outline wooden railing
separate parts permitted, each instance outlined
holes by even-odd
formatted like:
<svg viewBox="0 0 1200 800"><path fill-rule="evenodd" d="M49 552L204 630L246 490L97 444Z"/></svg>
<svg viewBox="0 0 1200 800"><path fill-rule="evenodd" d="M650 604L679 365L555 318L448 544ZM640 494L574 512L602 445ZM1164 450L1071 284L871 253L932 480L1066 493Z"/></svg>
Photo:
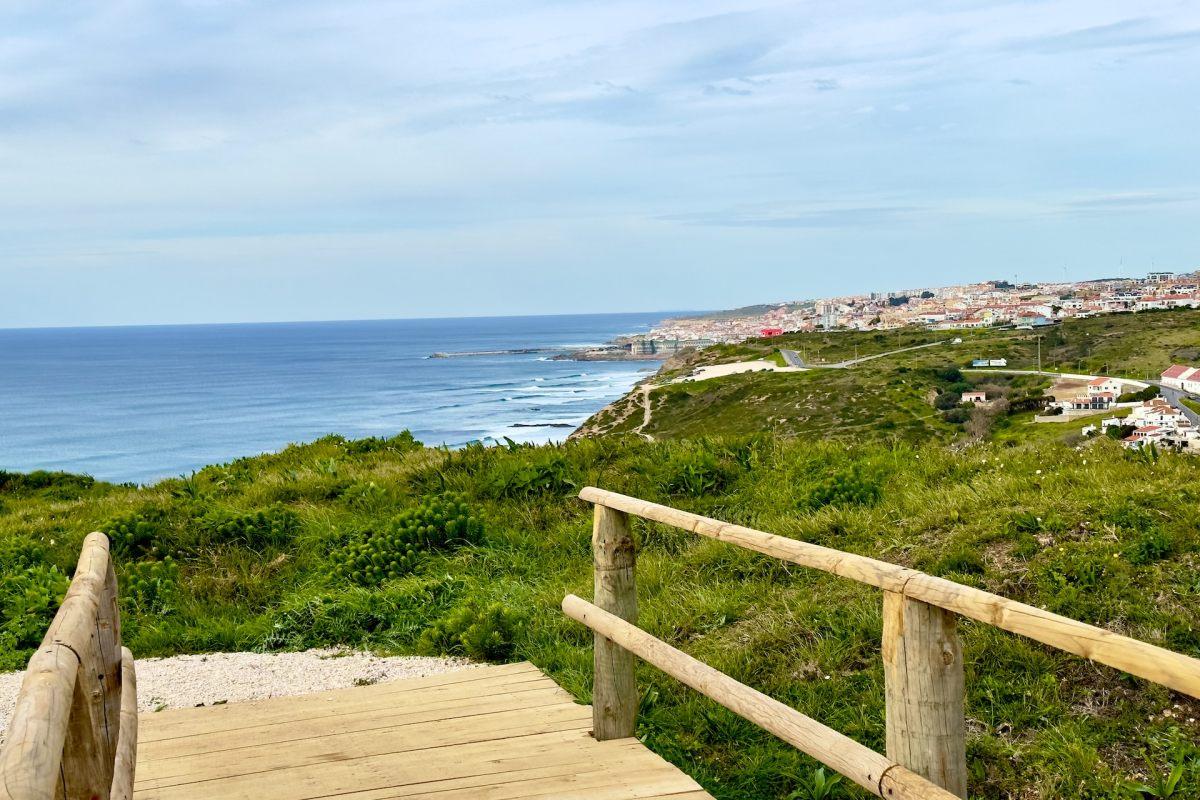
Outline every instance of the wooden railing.
<svg viewBox="0 0 1200 800"><path fill-rule="evenodd" d="M1120 635L990 593L893 564L751 529L589 486L579 496L593 505L594 604L570 594L563 600L564 613L595 631L593 710L594 736L601 740L633 736L638 702L634 673L635 655L834 769L877 796L888 798L967 798L963 662L956 625L959 614L1121 670L1194 697L1200 697L1200 660ZM629 515L677 527L794 563L855 580L883 589L883 657L885 681L886 757L700 662L636 627L635 553Z"/></svg>
<svg viewBox="0 0 1200 800"><path fill-rule="evenodd" d="M134 662L129 650L121 646L117 585L110 557L108 537L94 532L85 539L71 585L43 641L29 662L0 755L0 800L131 800L137 741L137 710Z"/></svg>

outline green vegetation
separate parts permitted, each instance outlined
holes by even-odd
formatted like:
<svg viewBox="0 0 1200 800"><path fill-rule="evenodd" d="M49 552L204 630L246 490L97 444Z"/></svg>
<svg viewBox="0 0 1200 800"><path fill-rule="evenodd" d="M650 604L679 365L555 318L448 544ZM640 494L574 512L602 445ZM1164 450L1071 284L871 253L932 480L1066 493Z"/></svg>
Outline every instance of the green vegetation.
<svg viewBox="0 0 1200 800"><path fill-rule="evenodd" d="M638 437L610 437L544 447L471 447L451 452L422 448L407 437L352 442L333 437L141 488L108 485L66 475L3 476L0 496L0 667L19 668L45 630L87 530L106 528L115 535L126 641L139 656L224 650L276 650L340 644L397 653L449 653L494 660L531 660L582 701L590 697L592 636L557 609L567 591L591 596L590 508L572 497L582 485L597 485L796 538L910 565L1199 657L1200 541L1194 511L1200 498L1200 459L1166 453L1153 459L1126 453L1104 436L1081 442L1080 448L1012 441L959 448L906 444L907 421L877 444L854 446L763 435L648 442ZM883 748L880 596L876 590L655 524L638 522L640 623L650 632L876 749ZM968 675L969 759L977 798L1123 798L1200 796L1200 704L1144 682L970 621L962 625ZM653 749L685 768L719 798L862 797L863 793L748 723L643 665L640 734ZM950 429L926 402L922 427ZM798 375L758 375L753 380L796 379Z"/></svg>
<svg viewBox="0 0 1200 800"><path fill-rule="evenodd" d="M1036 369L1039 336L1044 369L1069 373L1104 373L1133 378L1155 376L1173 362L1200 361L1200 309L1128 313L1065 321L1063 325L1035 330L989 329L930 331L915 327L882 332L835 331L791 334L734 345L719 345L664 365L651 394L652 419L643 429L642 397L634 392L593 416L584 427L599 434L643 433L658 438L689 438L719 432L747 435L768 430L776 435L859 441L978 440L1032 428L1019 424L1044 404L1051 376L1019 373ZM685 379L697 366L762 358L781 361L780 348L797 350L811 363L830 363L852 358L888 354L847 368L782 373L760 372L691 381ZM961 408L961 394L970 390L984 390L992 403L986 408ZM975 358L1007 358L1005 370L969 367ZM1062 438L1073 438L1079 427L1066 426L1036 431L1039 439L1056 429ZM1156 387L1122 397L1125 402L1155 396ZM903 352L891 351L933 345Z"/></svg>
<svg viewBox="0 0 1200 800"><path fill-rule="evenodd" d="M921 442L933 439L948 440L965 435L981 439L1006 412L1029 407L1029 398L1038 399L1051 382L1047 376L966 372L943 360L935 356L907 354L870 363L851 369L743 373L715 379L669 383L651 392L652 421L639 431L654 437L686 439L704 436L715 430L742 436L768 430L779 436L815 437L858 442L871 440ZM643 418L640 393L634 392L591 418L586 425L606 434L629 433L640 428ZM1003 404L975 411L961 406L961 394L972 389L984 389L992 400L1004 400Z"/></svg>
<svg viewBox="0 0 1200 800"><path fill-rule="evenodd" d="M348 441L334 435L272 455L238 460L149 487L115 486L60 472L0 473L0 669L19 669L41 637L66 587L83 535L97 528L110 533L121 585L125 640L139 656L226 650L279 650L339 645L396 653L451 654L482 660L531 660L582 701L590 698L592 636L558 611L564 593L591 594L590 509L573 497L581 486L593 484L761 529L918 568L1199 657L1200 535L1194 512L1200 497L1200 459L1156 451L1126 452L1114 441L1126 428L1083 439L1080 420L1035 423L1050 376L968 368L973 358L1006 358L1012 371L1036 367L1039 339L1046 369L1139 377L1175 362L1200 361L1200 310L1100 316L1044 330L816 332L716 347L673 360L655 379L647 425L639 389L591 418L588 437L562 446L426 449L409 435ZM874 589L775 561L663 526L638 521L640 624L653 634L878 750L884 747L880 599ZM964 624L973 798L1105 798L1200 797L1200 702L967 620ZM719 798L845 798L865 795L774 738L642 665L639 734L654 750L686 769ZM701 381L669 382L704 364L762 358L784 365L780 348L795 349L813 364L931 344L842 369L749 373ZM986 392L986 405L963 404L969 390Z"/></svg>
<svg viewBox="0 0 1200 800"><path fill-rule="evenodd" d="M1132 402L1142 402L1157 397L1160 393L1159 387L1151 385L1142 390L1122 393L1118 396L1117 401L1121 403Z"/></svg>
<svg viewBox="0 0 1200 800"><path fill-rule="evenodd" d="M732 345L721 345L706 349L696 363L718 363L764 357L780 348L796 350L811 364L833 363L919 345L961 338L963 342L953 346L955 365L967 367L973 358L1006 358L1011 369L1037 369L1038 336L1041 340L1042 365L1046 370L1094 374L1108 373L1134 378L1155 377L1173 363L1200 363L1200 309L1174 309L1161 311L1126 312L1065 321L1060 325L1030 330L1000 328L936 331L911 326L889 331L822 331L789 334ZM946 357L940 346L914 352L917 355L933 353Z"/></svg>

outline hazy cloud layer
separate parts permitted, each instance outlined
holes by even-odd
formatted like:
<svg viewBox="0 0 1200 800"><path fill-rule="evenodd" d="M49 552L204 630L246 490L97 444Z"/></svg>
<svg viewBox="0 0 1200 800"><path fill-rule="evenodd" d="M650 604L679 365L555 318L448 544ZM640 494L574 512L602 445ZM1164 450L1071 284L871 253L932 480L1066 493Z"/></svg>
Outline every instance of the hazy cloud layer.
<svg viewBox="0 0 1200 800"><path fill-rule="evenodd" d="M999 2L784 4L703 0L687 3L244 2L124 0L97 4L7 3L0 16L0 325L311 318L697 307L995 276L1087 275L1200 266L1200 81L1200 6L1191 3Z"/></svg>

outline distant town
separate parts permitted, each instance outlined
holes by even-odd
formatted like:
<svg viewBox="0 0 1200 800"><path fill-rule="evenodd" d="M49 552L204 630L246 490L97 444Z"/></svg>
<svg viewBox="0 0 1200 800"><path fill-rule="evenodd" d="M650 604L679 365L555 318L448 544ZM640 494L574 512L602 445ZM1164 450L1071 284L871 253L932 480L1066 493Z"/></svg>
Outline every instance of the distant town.
<svg viewBox="0 0 1200 800"><path fill-rule="evenodd" d="M1078 318L1112 313L1200 306L1200 270L1189 273L1152 272L1144 278L1106 278L1073 282L1013 283L1002 280L942 287L929 287L811 300L782 302L710 314L669 319L645 334L621 337L606 345L572 353L569 357L587 359L619 357L638 359L665 358L683 349L797 332L840 329L865 331L886 330L916 325L932 329L955 330L1001 326L1028 328L1053 325L1066 318Z"/></svg>

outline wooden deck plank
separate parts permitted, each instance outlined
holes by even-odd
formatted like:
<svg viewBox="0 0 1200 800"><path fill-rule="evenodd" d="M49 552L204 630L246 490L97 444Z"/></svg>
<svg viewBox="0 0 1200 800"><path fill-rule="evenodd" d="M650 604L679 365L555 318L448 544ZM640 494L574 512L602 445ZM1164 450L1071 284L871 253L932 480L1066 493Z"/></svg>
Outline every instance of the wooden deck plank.
<svg viewBox="0 0 1200 800"><path fill-rule="evenodd" d="M592 713L528 663L470 669L460 672L301 696L142 715L135 798L142 800L206 797L252 800L401 800L442 800L460 796L477 800L518 800L522 798L577 798L591 800L698 800L709 797L693 780L631 738L597 743L590 735Z"/></svg>
<svg viewBox="0 0 1200 800"><path fill-rule="evenodd" d="M291 720L283 723L248 726L231 731L201 731L191 735L178 735L168 739L159 739L147 761L233 750L242 748L368 731L382 732L403 727L509 712L516 712L530 708L554 708L563 704L559 691L540 688L523 692L501 693L481 699L467 698L448 701L444 704L408 706L387 704L368 708L357 714L336 713ZM585 708L580 714L581 719L588 715Z"/></svg>
<svg viewBox="0 0 1200 800"><path fill-rule="evenodd" d="M407 680L325 691L291 698L281 698L208 706L205 708L209 713L198 714L196 709L173 709L146 716L145 736L139 736L139 742L155 741L179 735L191 736L203 731L225 731L264 724L283 724L309 716L358 713L362 708L378 706L386 701L397 705L408 705L407 695L412 694L421 702L428 704L448 699L481 697L506 689L517 692L527 688L558 688L557 685L530 664L506 665L505 672L494 675L482 667L435 678L460 677L452 680L416 687L405 686ZM519 672L506 667L524 667ZM410 679L423 683L429 679Z"/></svg>

